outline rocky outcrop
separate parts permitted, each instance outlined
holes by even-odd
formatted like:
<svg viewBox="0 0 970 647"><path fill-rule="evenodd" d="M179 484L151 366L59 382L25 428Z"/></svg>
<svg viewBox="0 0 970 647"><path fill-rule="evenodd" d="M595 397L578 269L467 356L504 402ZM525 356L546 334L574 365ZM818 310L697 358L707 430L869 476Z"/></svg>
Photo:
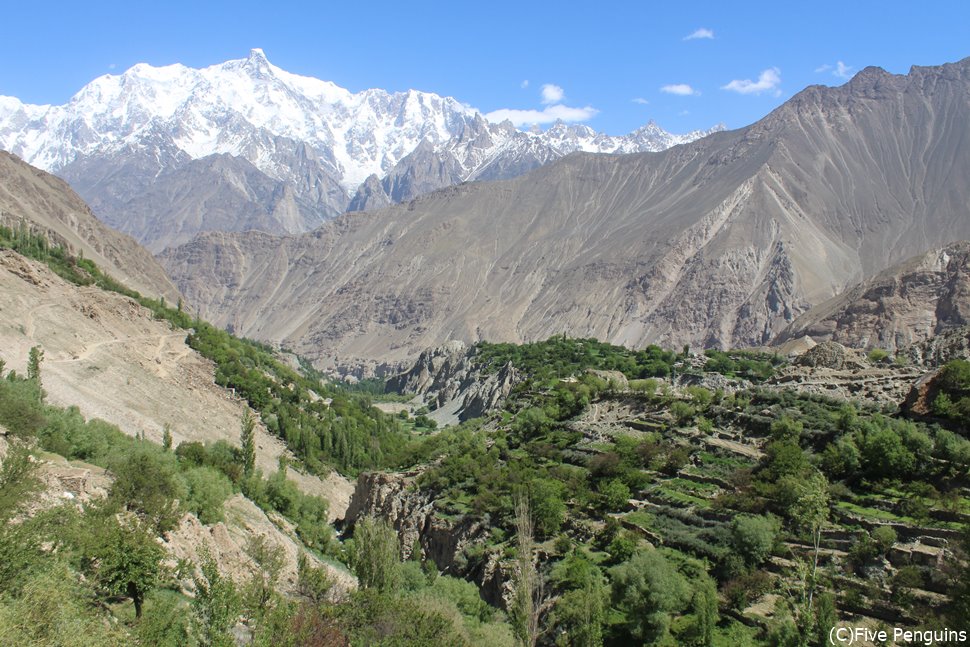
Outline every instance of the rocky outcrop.
<svg viewBox="0 0 970 647"><path fill-rule="evenodd" d="M790 389L815 394L846 399L856 399L894 406L902 404L909 394L914 384L923 377L924 371L917 367L892 363L871 364L866 356L858 351L846 348L834 342L822 342L795 359L789 366L783 367L763 386L770 389Z"/></svg>
<svg viewBox="0 0 970 647"><path fill-rule="evenodd" d="M829 369L834 370L861 370L869 367L869 363L860 353L846 348L840 344L832 342L823 342L811 348L795 359L794 364L801 367Z"/></svg>
<svg viewBox="0 0 970 647"><path fill-rule="evenodd" d="M483 599L496 606L505 607L509 598L511 573L497 555L486 555L482 561L468 560L465 551L484 540L489 530L488 522L465 515L454 517L441 514L436 507L432 496L416 489L416 473L403 474L365 473L360 475L343 524L348 531L363 517L372 517L384 520L397 531L403 559L410 559L415 545L421 549L423 559L431 560L441 572L473 581L478 585Z"/></svg>
<svg viewBox="0 0 970 647"><path fill-rule="evenodd" d="M459 341L453 341L442 346L424 351L410 369L388 380L387 388L395 392L420 395L441 422L450 422L452 418L462 421L482 416L489 412L499 408L515 384L522 379L519 373L510 363L493 372L488 372L475 363L475 349Z"/></svg>
<svg viewBox="0 0 970 647"><path fill-rule="evenodd" d="M881 348L893 351L925 341L948 330L970 324L970 241L951 244L907 260L857 285L841 295L814 308L801 316L779 335L776 341L781 343L807 335L818 341L826 339L857 348ZM914 359L922 360L918 352Z"/></svg>
<svg viewBox="0 0 970 647"><path fill-rule="evenodd" d="M970 359L970 326L963 326L958 328L951 329L924 341L912 345L902 350L899 354L915 365L931 368L939 367L953 359Z"/></svg>

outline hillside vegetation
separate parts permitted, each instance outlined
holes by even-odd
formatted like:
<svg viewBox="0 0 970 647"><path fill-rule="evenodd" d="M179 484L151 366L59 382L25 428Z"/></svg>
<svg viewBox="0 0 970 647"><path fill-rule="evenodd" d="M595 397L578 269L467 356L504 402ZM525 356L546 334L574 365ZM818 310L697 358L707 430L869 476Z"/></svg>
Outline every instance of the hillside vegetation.
<svg viewBox="0 0 970 647"><path fill-rule="evenodd" d="M511 561L519 550L519 504L528 501L536 544L532 557L545 591L529 606L517 597L507 602L519 633L528 642L529 626L520 615L530 608L539 644L712 644L823 645L834 622L852 618L914 627L959 626L967 602L970 442L962 434L962 418L948 415L931 422L910 420L887 408L740 382L727 391L699 386L713 373L763 379L780 360L768 354L709 352L703 359L652 349L636 353L590 340L554 339L524 346L481 344L477 350L483 364L494 367L510 360L529 375L492 419L445 430L423 445L421 459L430 463L417 480L441 519L485 519L491 532L464 552L463 571L474 575L494 556ZM963 395L960 360L943 371L954 398ZM670 381L642 376L675 374L696 386L672 387Z"/></svg>
<svg viewBox="0 0 970 647"><path fill-rule="evenodd" d="M25 377L0 368L0 423L8 431L0 479L0 585L0 640L17 644L232 644L230 630L243 632L256 644L306 644L821 645L838 619L927 628L959 625L966 616L970 586L966 537L970 443L963 434L966 362L954 361L944 369L932 416L913 420L886 406L807 395L770 383L783 359L768 353L710 351L702 355L650 347L638 352L592 340L557 337L531 345L478 344L473 358L486 374L511 362L523 376L498 412L437 432L407 415L387 415L370 406L374 383L358 391L322 382L313 370L294 371L264 345L236 338L174 306L125 291L91 264L22 231L0 230L1 244L45 262L67 280L125 293L186 334L190 345L216 364L216 381L240 394L311 471L409 470L416 486L406 496L424 497L444 528L480 523L485 532L461 548L460 559L441 565L421 538L404 547L392 520L365 513L342 538L327 524L327 502L304 494L285 478L287 465L266 476L251 459L252 418L240 420L240 443L152 443L43 401L43 349L33 348ZM302 562L297 597L277 593L279 554L258 542L249 547L261 569L245 582L233 581L200 547L198 564L171 564L158 542L189 512L205 523L219 523L233 494L240 492L290 528L306 553L346 566L359 578L360 590L335 600L327 573ZM52 507L38 506L35 466L47 454L105 469L112 481L104 497ZM496 565L509 588L497 597L475 586L487 564Z"/></svg>

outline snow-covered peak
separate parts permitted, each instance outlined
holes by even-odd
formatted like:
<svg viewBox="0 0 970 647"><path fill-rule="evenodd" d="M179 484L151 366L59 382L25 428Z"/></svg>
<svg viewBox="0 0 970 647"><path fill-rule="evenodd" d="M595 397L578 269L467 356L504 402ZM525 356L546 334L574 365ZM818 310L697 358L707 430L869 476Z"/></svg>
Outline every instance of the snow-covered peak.
<svg viewBox="0 0 970 647"><path fill-rule="evenodd" d="M625 137L609 137L584 126L559 122L545 131L522 132L507 123L490 125L478 111L452 98L414 90L392 93L377 88L354 93L331 82L290 73L272 64L262 49L253 48L246 57L198 69L176 64L158 67L140 62L121 74L97 77L62 106L31 106L11 97L0 97L0 146L49 171L58 171L80 157L91 157L163 143L196 159L219 153L244 157L269 176L286 181L299 172L289 167L288 154L299 144L305 145L350 193L370 175L384 176L423 142L454 157L467 178L476 175L491 160L515 150L529 150L534 158L546 160L577 150L593 152L628 152L659 149L681 142L682 136L670 135L652 123Z"/></svg>

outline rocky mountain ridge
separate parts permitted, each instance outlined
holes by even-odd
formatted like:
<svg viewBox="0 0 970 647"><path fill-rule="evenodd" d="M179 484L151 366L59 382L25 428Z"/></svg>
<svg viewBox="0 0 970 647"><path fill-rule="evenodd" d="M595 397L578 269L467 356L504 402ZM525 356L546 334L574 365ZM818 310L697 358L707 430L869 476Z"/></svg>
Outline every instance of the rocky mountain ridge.
<svg viewBox="0 0 970 647"><path fill-rule="evenodd" d="M68 252L92 260L115 280L152 298L164 297L174 304L179 298L179 293L157 261L132 238L113 230L98 220L87 205L63 180L32 167L13 155L0 151L0 225L15 229L23 226L33 233L44 236L50 243L63 246Z"/></svg>
<svg viewBox="0 0 970 647"><path fill-rule="evenodd" d="M520 373L509 363L494 372L489 372L475 362L475 349L459 341L453 341L443 346L423 351L411 368L387 379L387 389L391 392L414 394L421 397L423 401L432 411L430 416L440 424L449 424L483 416L500 407L514 385L523 379Z"/></svg>

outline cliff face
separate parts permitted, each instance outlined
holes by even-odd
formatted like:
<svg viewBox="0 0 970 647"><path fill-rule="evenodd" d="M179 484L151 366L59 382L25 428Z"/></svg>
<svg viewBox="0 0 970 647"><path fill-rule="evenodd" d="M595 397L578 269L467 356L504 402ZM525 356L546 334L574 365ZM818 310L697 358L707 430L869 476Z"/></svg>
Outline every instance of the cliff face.
<svg viewBox="0 0 970 647"><path fill-rule="evenodd" d="M487 373L474 363L474 350L461 342L453 341L443 346L423 351L410 369L389 379L387 385L389 390L402 393L421 395L432 412L431 416L441 423L448 423L480 417L499 407L516 383L522 379L519 372L509 363L493 373Z"/></svg>
<svg viewBox="0 0 970 647"><path fill-rule="evenodd" d="M816 340L826 339L857 348L882 348L893 351L930 339L947 331L970 323L970 242L955 243L906 260L857 285L843 294L814 308L800 317L781 333L776 341L781 343L807 335Z"/></svg>
<svg viewBox="0 0 970 647"><path fill-rule="evenodd" d="M948 330L941 334L913 345L904 350L903 355L911 362L916 365L932 368L937 368L953 359L965 359L970 358L970 325Z"/></svg>
<svg viewBox="0 0 970 647"><path fill-rule="evenodd" d="M504 608L510 598L511 586L511 571L499 562L498 556L486 555L484 562L469 560L466 555L466 549L483 542L489 530L487 523L464 516L454 518L446 517L436 510L434 501L428 494L417 491L414 474L365 473L360 475L344 521L344 527L352 527L361 518L369 516L384 520L397 531L404 559L410 559L414 546L419 546L424 559L431 560L441 572L473 581L479 586L482 598L491 604Z"/></svg>

